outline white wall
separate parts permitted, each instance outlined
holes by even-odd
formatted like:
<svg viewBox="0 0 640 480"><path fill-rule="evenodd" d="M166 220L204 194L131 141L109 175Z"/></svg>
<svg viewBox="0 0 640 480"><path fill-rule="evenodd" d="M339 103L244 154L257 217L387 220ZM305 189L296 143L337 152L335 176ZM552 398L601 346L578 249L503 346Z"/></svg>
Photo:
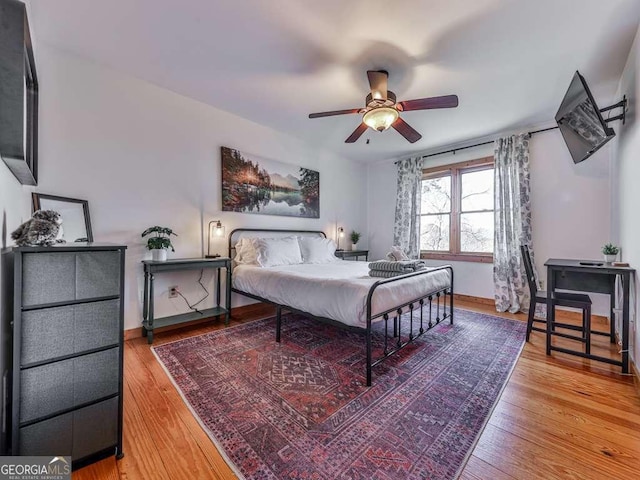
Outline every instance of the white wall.
<svg viewBox="0 0 640 480"><path fill-rule="evenodd" d="M142 275L141 259L150 257L139 234L150 225L169 226L180 235L175 239L176 257L196 257L202 255L206 241L206 224L213 219L221 219L228 233L235 227L319 229L333 237L337 221L348 231L355 229L367 236L366 213L366 167L310 147L295 139L222 111L61 51L43 43L39 45L38 70L40 81L40 183L36 191L89 200L95 241L128 244L126 269L125 318L126 328L138 327L141 321ZM317 220L221 212L220 146L227 146L264 157L320 170L321 198L321 218ZM168 299L168 287L176 284L192 303L202 297L197 282L199 271L156 276L157 317L189 310L181 299ZM217 251L226 253L226 242L220 241ZM201 307L212 306L211 296ZM205 276L211 288L211 271ZM241 304L234 297L233 306Z"/></svg>
<svg viewBox="0 0 640 480"><path fill-rule="evenodd" d="M629 102L625 126L616 121L614 128L619 135L613 140L611 169L612 175L612 238L621 245L621 258L635 268L640 268L640 222L638 222L638 208L640 204L640 190L638 183L640 176L640 124L637 119L640 106L640 29L634 42L621 78L616 99L626 95ZM632 312L630 330L631 343L630 352L637 364L640 354L640 334L637 329L636 314L640 308L638 286L637 280L632 289Z"/></svg>
<svg viewBox="0 0 640 480"><path fill-rule="evenodd" d="M10 237L11 232L21 223L30 217L31 209L30 193L34 187L22 186L7 167L4 162L0 161L0 220L2 223L2 233L1 244L3 247L13 243Z"/></svg>
<svg viewBox="0 0 640 480"><path fill-rule="evenodd" d="M547 258L601 258L600 247L609 240L610 224L609 155L607 146L582 164L574 165L559 132L555 130L532 136L530 146L533 242L537 268L543 279L545 270L544 263ZM382 257L392 243L396 188L396 168L392 161L371 165L369 169L369 221L372 258ZM493 299L492 264L465 262L451 262L454 267L457 293ZM426 166L434 166L459 162L493 155L493 145L488 145L428 159ZM608 297L594 294L594 313L608 315Z"/></svg>
<svg viewBox="0 0 640 480"><path fill-rule="evenodd" d="M547 283L544 262L549 258L602 259L601 247L610 241L610 222L609 147L606 145L587 160L578 164L574 164L559 131L555 130L533 135L530 145L531 182L532 192L532 221L536 266L541 278ZM596 314L609 316L609 299L607 295L590 294L594 303L593 310ZM606 99L601 99L600 103L606 104Z"/></svg>

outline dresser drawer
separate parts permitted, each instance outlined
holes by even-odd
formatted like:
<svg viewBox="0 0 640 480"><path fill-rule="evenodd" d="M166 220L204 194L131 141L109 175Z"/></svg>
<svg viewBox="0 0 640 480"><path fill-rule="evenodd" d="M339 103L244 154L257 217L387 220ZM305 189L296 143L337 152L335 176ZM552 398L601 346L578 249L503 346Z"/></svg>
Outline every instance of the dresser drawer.
<svg viewBox="0 0 640 480"><path fill-rule="evenodd" d="M20 455L53 456L69 456L72 454L73 436L73 412L25 427L20 428L20 438L19 447Z"/></svg>
<svg viewBox="0 0 640 480"><path fill-rule="evenodd" d="M109 296L115 296L120 294L120 253L117 251L97 251L99 252L76 253L76 299L82 299Z"/></svg>
<svg viewBox="0 0 640 480"><path fill-rule="evenodd" d="M119 386L119 348L113 348L108 350L23 370L20 383L20 423L26 422L87 403L118 392Z"/></svg>
<svg viewBox="0 0 640 480"><path fill-rule="evenodd" d="M22 313L21 361L21 365L26 365L119 343L120 319L120 300L109 300L82 304L27 311Z"/></svg>
<svg viewBox="0 0 640 480"><path fill-rule="evenodd" d="M22 258L22 274L23 278L22 301L23 306L27 306L75 300L75 253L53 253L25 253Z"/></svg>
<svg viewBox="0 0 640 480"><path fill-rule="evenodd" d="M28 426L20 428L20 439L19 443L20 455L31 455L54 456L71 455L75 461L106 448L116 445L118 438L118 396L114 398Z"/></svg>
<svg viewBox="0 0 640 480"><path fill-rule="evenodd" d="M51 303L66 302L84 299L111 296L116 296L120 294L120 251L94 251L92 252L77 252L25 253L23 257L22 274L23 278L22 303L24 307L34 306Z"/></svg>

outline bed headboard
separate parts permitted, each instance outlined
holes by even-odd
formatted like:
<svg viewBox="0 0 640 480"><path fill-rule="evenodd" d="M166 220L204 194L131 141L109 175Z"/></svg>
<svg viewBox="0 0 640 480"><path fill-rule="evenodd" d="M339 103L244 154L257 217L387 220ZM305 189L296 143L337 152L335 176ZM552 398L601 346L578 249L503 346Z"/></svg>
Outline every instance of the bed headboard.
<svg viewBox="0 0 640 480"><path fill-rule="evenodd" d="M284 237L293 235L300 236L318 236L326 238L326 234L322 231L304 230L265 229L249 228L237 228L230 232L228 243L228 249L229 257L233 259L235 251L235 246L240 239L243 238L267 237L272 238Z"/></svg>

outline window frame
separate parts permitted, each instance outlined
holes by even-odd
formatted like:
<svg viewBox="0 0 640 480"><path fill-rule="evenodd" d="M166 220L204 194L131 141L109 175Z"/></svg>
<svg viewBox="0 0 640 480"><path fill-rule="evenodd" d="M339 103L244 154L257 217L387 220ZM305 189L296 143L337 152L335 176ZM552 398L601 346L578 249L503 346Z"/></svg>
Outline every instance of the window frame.
<svg viewBox="0 0 640 480"><path fill-rule="evenodd" d="M485 210L462 212L461 203L462 174L490 169L494 169L494 157L485 157L462 162L423 169L422 174L422 180L451 175L451 196L449 232L449 251L436 251L420 250L420 258L424 259L489 263L493 263L493 253L477 252L460 252L460 241L461 217L462 213L477 213ZM420 218L424 215L420 213Z"/></svg>

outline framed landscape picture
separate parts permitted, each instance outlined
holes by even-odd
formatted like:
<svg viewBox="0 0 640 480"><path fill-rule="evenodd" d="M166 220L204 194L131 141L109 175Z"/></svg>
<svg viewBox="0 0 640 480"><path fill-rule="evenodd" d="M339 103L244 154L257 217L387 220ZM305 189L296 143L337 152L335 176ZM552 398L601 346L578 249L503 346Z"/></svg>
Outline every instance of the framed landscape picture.
<svg viewBox="0 0 640 480"><path fill-rule="evenodd" d="M222 210L245 213L313 218L320 218L319 172L273 160L269 160L243 153L237 150L222 146L221 150L222 178Z"/></svg>

